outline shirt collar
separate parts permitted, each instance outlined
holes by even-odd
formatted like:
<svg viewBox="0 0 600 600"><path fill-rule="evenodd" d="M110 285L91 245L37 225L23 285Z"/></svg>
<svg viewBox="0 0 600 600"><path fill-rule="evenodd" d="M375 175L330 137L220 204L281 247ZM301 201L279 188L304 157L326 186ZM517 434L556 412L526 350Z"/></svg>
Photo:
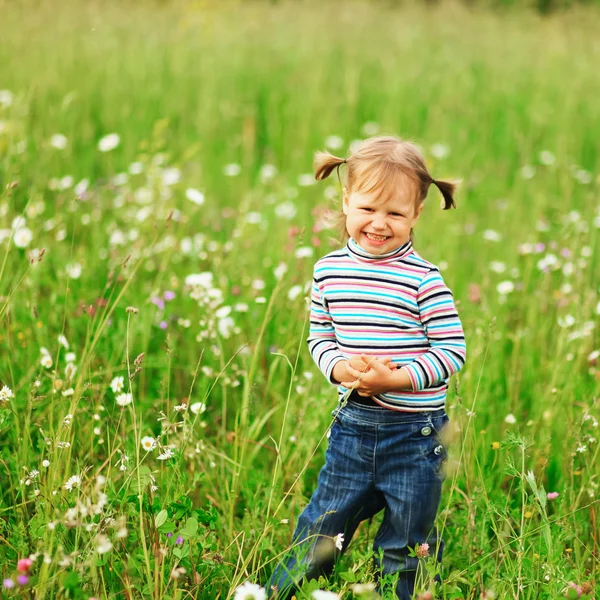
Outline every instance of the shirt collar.
<svg viewBox="0 0 600 600"><path fill-rule="evenodd" d="M373 263L388 263L403 258L412 252L412 243L410 239L399 247L384 254L372 254L364 250L353 238L349 238L347 245L348 251L351 257L360 262Z"/></svg>

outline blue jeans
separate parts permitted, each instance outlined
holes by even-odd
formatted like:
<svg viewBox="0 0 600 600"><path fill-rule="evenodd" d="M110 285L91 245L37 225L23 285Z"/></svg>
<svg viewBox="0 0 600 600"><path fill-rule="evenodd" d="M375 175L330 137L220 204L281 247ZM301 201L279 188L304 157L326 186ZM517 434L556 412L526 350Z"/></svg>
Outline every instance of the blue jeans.
<svg viewBox="0 0 600 600"><path fill-rule="evenodd" d="M376 556L383 550L382 564L376 559L376 572L384 574L399 574L395 592L400 600L410 600L413 593L419 558L408 556L408 548L427 542L431 553L441 562L444 543L437 533L435 523L444 475L442 465L448 454L438 435L449 420L444 410L416 413L393 411L389 409L362 405L349 400L346 405L338 406L332 413L336 418L331 430L325 464L319 474L318 485L308 505L299 517L293 539L293 547L274 571L267 585L267 594L280 600L290 598L301 580L330 574L339 552L331 538L344 533L343 553L361 522L384 510L383 521L375 537L373 547Z"/></svg>

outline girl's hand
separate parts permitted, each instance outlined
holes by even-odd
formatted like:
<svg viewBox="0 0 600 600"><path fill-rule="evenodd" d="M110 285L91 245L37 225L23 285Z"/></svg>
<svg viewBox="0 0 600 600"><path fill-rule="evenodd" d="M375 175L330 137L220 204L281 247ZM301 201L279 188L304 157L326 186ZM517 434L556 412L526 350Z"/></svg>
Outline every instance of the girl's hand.
<svg viewBox="0 0 600 600"><path fill-rule="evenodd" d="M377 360L387 367L392 370L396 369L398 365L392 361L392 359L388 357L384 357L380 358L379 357L362 354L360 358L356 357L352 358L348 361L350 366L354 369L362 373L368 371L369 367L368 365L368 361L363 360L362 356L364 357Z"/></svg>
<svg viewBox="0 0 600 600"><path fill-rule="evenodd" d="M384 393L395 387L392 378L392 373L398 367L393 363L389 364L390 359L383 359L381 360L376 357L361 354L360 359L352 359L346 367L353 379L352 381L342 381L341 384L345 387L356 390L362 396L368 397ZM362 366L361 370L354 368L353 364L358 366Z"/></svg>

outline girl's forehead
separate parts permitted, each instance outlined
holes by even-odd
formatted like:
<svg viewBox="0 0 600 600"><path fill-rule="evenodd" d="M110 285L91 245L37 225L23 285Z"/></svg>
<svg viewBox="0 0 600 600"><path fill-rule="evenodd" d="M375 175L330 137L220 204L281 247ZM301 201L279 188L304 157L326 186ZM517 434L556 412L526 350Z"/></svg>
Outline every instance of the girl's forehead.
<svg viewBox="0 0 600 600"><path fill-rule="evenodd" d="M392 208L405 208L414 206L415 200L413 190L405 189L398 189L393 193L384 195L376 192L368 192L354 191L349 194L350 201L354 204L366 204L373 207Z"/></svg>

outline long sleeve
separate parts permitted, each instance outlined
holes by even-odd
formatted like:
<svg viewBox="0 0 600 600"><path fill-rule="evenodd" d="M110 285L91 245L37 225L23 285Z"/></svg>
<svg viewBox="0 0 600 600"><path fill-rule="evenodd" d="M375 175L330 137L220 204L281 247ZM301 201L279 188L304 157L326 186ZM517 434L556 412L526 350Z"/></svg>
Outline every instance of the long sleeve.
<svg viewBox="0 0 600 600"><path fill-rule="evenodd" d="M340 351L338 347L332 320L326 301L323 297L315 277L313 279L311 295L310 324L309 336L307 340L309 351L314 361L330 383L334 383L331 379L331 374L336 363L346 359Z"/></svg>
<svg viewBox="0 0 600 600"><path fill-rule="evenodd" d="M457 313L451 292L444 282L442 277L437 269L431 269L425 276L418 287L417 300L421 321L431 348L412 362L403 367L408 373L415 391L438 385L461 369L466 359L466 347L464 333L461 322Z"/></svg>

